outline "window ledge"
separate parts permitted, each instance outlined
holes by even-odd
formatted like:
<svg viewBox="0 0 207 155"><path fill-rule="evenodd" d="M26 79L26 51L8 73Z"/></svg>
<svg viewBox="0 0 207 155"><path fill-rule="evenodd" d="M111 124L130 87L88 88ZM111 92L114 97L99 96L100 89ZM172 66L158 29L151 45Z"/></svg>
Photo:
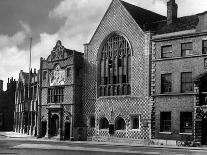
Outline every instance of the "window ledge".
<svg viewBox="0 0 207 155"><path fill-rule="evenodd" d="M189 95L195 95L199 93L189 92L187 93L168 93L158 94L154 94L152 95L153 97L158 96L176 96Z"/></svg>
<svg viewBox="0 0 207 155"><path fill-rule="evenodd" d="M138 129L130 129L130 131L139 131L140 132L141 131L140 128Z"/></svg>
<svg viewBox="0 0 207 155"><path fill-rule="evenodd" d="M122 130L114 130L117 132L126 132L126 129Z"/></svg>
<svg viewBox="0 0 207 155"><path fill-rule="evenodd" d="M192 135L192 133L178 133L181 135Z"/></svg>
<svg viewBox="0 0 207 155"><path fill-rule="evenodd" d="M171 132L158 132L161 134L168 134L169 135L173 133Z"/></svg>
<svg viewBox="0 0 207 155"><path fill-rule="evenodd" d="M202 57L207 56L207 54L204 54L200 55L195 55L183 56L168 58L159 58L152 60L153 62L160 61L174 60L179 59L184 59L189 58Z"/></svg>

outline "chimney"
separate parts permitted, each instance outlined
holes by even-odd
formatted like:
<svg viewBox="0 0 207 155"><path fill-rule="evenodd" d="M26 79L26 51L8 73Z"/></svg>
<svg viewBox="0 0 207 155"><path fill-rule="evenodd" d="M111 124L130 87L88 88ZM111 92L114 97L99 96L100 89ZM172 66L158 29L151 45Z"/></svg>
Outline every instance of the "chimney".
<svg viewBox="0 0 207 155"><path fill-rule="evenodd" d="M0 92L3 91L3 80L0 80Z"/></svg>
<svg viewBox="0 0 207 155"><path fill-rule="evenodd" d="M176 21L177 17L177 11L178 7L176 3L175 4L175 0L169 0L167 3L167 24L170 24Z"/></svg>

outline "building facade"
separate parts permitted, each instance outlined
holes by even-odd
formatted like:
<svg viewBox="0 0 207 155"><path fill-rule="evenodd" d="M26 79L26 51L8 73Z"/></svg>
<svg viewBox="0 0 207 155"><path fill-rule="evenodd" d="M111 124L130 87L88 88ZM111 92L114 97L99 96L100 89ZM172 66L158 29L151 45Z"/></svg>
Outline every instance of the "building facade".
<svg viewBox="0 0 207 155"><path fill-rule="evenodd" d="M4 81L0 80L0 131L12 131L13 127L14 118L13 116L14 110L15 92L16 83L15 79L11 78L12 79L8 79L7 88L7 90L5 91L3 91L3 82Z"/></svg>
<svg viewBox="0 0 207 155"><path fill-rule="evenodd" d="M37 135L37 114L39 98L39 93L38 95L39 90L39 86L38 73L37 74L35 69L33 73L31 69L30 74L25 72L21 70L19 74L19 78L16 85L15 98L15 102L14 121L14 129L12 129L16 132L22 133L35 136Z"/></svg>
<svg viewBox="0 0 207 155"><path fill-rule="evenodd" d="M84 127L82 119L82 90L83 68L83 53L78 52L74 50L67 49L62 45L60 41L57 41L56 45L51 52L47 59L41 58L40 63L40 95L39 116L39 120L38 137L54 138L62 140L84 140Z"/></svg>
<svg viewBox="0 0 207 155"><path fill-rule="evenodd" d="M160 20L164 20L166 17L119 0L113 0L110 5L99 25L89 43L85 45L84 57L85 67L83 103L83 110L84 122L87 122L87 134L88 140L102 141L131 142L138 143L142 140L150 138L150 85L150 45L151 31L154 27L151 26L152 23Z"/></svg>
<svg viewBox="0 0 207 155"><path fill-rule="evenodd" d="M168 9L167 20L160 23L161 27L160 29L156 31L152 37L152 58L151 81L151 88L153 105L152 112L152 138L155 139L178 140L186 140L186 139L205 144L207 143L207 136L206 129L207 125L206 116L206 94L206 90L207 44L207 12L189 16L177 18L177 5L174 0L170 0L167 5Z"/></svg>

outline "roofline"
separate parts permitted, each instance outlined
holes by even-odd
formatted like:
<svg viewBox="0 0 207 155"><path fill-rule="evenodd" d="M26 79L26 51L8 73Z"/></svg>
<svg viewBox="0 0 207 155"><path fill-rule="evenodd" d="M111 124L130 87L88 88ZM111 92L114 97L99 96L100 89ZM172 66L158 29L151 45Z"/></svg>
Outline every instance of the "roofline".
<svg viewBox="0 0 207 155"><path fill-rule="evenodd" d="M164 37L165 36L158 38L153 38L153 34L152 37L151 41L157 42L166 41L180 39L192 37L207 35L207 31L203 32L196 32L196 30L194 29L189 30L185 31L190 33L183 34L181 33L177 35L171 35ZM184 31L177 31L180 32L186 32ZM176 33L174 32L172 33L168 33L171 34Z"/></svg>
<svg viewBox="0 0 207 155"><path fill-rule="evenodd" d="M94 37L100 26L103 20L107 14L109 10L109 9L113 3L113 2L117 0L112 0L104 15L98 25L96 29L88 43L84 43L89 45Z"/></svg>

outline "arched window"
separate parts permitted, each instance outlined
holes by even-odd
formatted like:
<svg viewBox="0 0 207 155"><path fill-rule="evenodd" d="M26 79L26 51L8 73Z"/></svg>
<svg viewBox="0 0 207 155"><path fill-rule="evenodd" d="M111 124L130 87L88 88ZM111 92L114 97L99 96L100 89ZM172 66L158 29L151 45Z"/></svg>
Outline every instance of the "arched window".
<svg viewBox="0 0 207 155"><path fill-rule="evenodd" d="M131 50L128 42L124 37L117 34L115 34L107 40L103 46L100 52L99 63L99 85L99 96L107 96L126 95L130 95L130 90L128 89L127 88L130 88L130 80L131 60ZM105 86L107 91L102 91ZM121 91L125 89L126 86L126 91Z"/></svg>
<svg viewBox="0 0 207 155"><path fill-rule="evenodd" d="M107 119L105 118L101 118L100 121L99 128L102 129L108 129L109 127L109 123Z"/></svg>
<svg viewBox="0 0 207 155"><path fill-rule="evenodd" d="M123 118L120 117L116 119L115 125L115 129L118 130L125 130L126 128L126 124Z"/></svg>

